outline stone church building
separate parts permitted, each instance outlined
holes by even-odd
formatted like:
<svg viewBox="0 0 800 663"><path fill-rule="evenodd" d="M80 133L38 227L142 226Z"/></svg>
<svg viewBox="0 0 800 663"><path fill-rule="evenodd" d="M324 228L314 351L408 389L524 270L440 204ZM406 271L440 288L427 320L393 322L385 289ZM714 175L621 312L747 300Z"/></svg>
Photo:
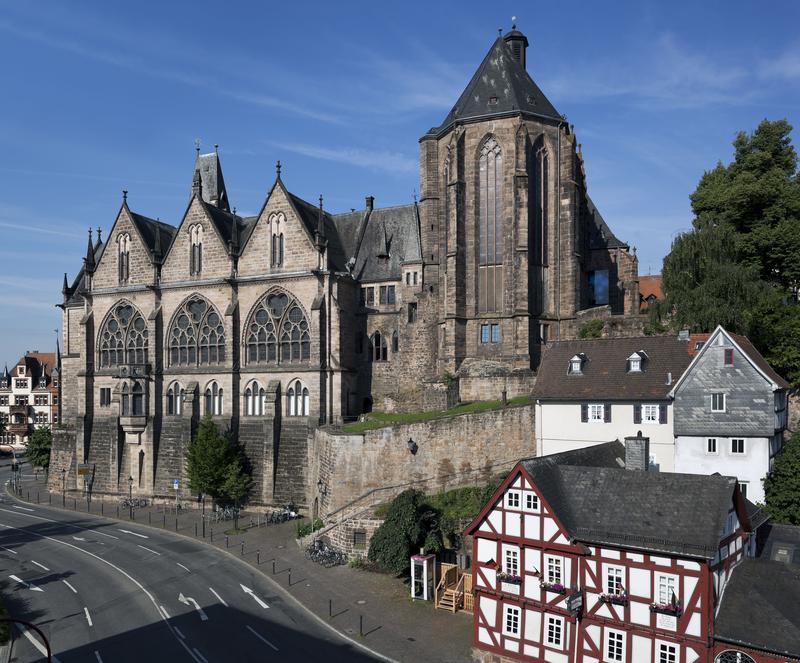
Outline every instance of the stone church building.
<svg viewBox="0 0 800 663"><path fill-rule="evenodd" d="M76 462L95 464L94 492L127 491L129 476L140 495L172 495L172 479L183 479L184 452L200 417L210 415L242 442L255 476L254 503L307 502L307 467L314 461L309 432L321 425L336 425L373 408L414 410L442 406L443 375L458 377L464 401L529 393L543 342L576 336L582 315L624 320L639 308L637 261L626 244L615 237L588 196L583 163L574 132L526 72L527 37L515 29L495 41L446 119L420 137L420 199L408 205L381 208L367 195L363 209L338 214L293 195L280 167L257 216L238 216L228 196L218 153L197 154L186 213L174 226L132 211L126 194L105 240L91 234L81 270L63 285L63 421L54 443L54 466L68 468L72 488L81 489Z"/></svg>

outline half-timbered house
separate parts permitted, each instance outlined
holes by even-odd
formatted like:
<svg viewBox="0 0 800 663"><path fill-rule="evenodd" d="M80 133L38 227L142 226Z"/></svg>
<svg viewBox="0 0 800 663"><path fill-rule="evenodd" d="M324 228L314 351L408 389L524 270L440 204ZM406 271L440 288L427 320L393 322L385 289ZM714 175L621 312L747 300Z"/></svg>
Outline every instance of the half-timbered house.
<svg viewBox="0 0 800 663"><path fill-rule="evenodd" d="M648 439L639 436L618 442L518 462L466 532L473 536L474 644L479 660L496 662L507 660L556 663L704 663L711 660L715 610L734 566L755 549L754 527L761 523L760 512L743 498L734 477L647 472Z"/></svg>

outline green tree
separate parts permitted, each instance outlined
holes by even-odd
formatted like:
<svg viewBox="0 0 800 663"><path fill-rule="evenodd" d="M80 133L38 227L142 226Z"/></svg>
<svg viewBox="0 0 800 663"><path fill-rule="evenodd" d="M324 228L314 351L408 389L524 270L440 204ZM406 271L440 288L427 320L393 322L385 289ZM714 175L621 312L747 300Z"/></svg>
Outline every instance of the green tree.
<svg viewBox="0 0 800 663"><path fill-rule="evenodd" d="M32 467L42 467L46 472L49 468L52 443L52 435L50 429L42 426L35 430L29 439L26 449L26 455Z"/></svg>
<svg viewBox="0 0 800 663"><path fill-rule="evenodd" d="M795 525L800 525L800 434L795 434L785 445L783 450L775 459L772 470L764 480L766 508L773 522Z"/></svg>
<svg viewBox="0 0 800 663"><path fill-rule="evenodd" d="M238 529L238 508L248 493L252 484L252 478L247 471L242 453L238 450L235 450L225 469L223 481L221 488L221 495L225 500L233 503L236 508L235 512L234 529Z"/></svg>
<svg viewBox="0 0 800 663"><path fill-rule="evenodd" d="M228 438L220 433L216 424L209 415L200 421L196 435L189 445L187 452L187 474L191 490L195 492L209 495L216 501L225 496L223 488L225 483L229 465L234 457L234 450Z"/></svg>

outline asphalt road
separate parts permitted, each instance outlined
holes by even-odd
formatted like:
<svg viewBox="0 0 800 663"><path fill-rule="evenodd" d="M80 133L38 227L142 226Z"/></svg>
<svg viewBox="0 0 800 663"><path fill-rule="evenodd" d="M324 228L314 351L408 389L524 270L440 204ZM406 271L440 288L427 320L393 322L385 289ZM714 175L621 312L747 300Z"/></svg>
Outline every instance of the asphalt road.
<svg viewBox="0 0 800 663"><path fill-rule="evenodd" d="M38 506L17 504L2 492L0 496L0 591L12 616L31 621L44 631L57 662L88 661L95 663L183 661L210 663L214 661L298 661L353 662L378 660L341 637L276 592L267 579L223 552L166 532ZM18 631L13 660L22 663L44 660L42 642L33 632ZM10 478L9 468L0 468L0 486Z"/></svg>

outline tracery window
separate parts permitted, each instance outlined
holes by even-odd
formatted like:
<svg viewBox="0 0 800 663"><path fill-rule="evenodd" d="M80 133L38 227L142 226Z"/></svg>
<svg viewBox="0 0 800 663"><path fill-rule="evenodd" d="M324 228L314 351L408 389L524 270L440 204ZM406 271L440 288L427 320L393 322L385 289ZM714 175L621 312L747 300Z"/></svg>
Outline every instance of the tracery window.
<svg viewBox="0 0 800 663"><path fill-rule="evenodd" d="M490 136L485 140L479 156L479 181L478 192L479 204L478 227L479 262L479 308L481 312L499 310L502 302L503 273L502 269L503 255L503 201L502 188L503 178L501 149L495 138Z"/></svg>
<svg viewBox="0 0 800 663"><path fill-rule="evenodd" d="M207 415L222 415L224 410L223 405L223 390L216 381L212 381L206 388L204 396L204 413Z"/></svg>
<svg viewBox="0 0 800 663"><path fill-rule="evenodd" d="M184 366L218 364L225 362L225 335L224 326L220 315L214 307L202 297L196 295L189 298L179 309L174 319L169 335L169 364L173 366Z"/></svg>
<svg viewBox="0 0 800 663"><path fill-rule="evenodd" d="M271 363L304 362L310 360L310 332L307 318L297 302L281 291L268 294L259 301L251 315L246 328L246 357L248 363Z"/></svg>
<svg viewBox="0 0 800 663"><path fill-rule="evenodd" d="M284 235L282 231L282 223L286 221L283 213L275 213L269 216L269 222L271 229L271 267L283 266L284 250Z"/></svg>
<svg viewBox="0 0 800 663"><path fill-rule="evenodd" d="M135 382L131 390L132 412L133 416L140 416L144 414L144 391L141 383Z"/></svg>
<svg viewBox="0 0 800 663"><path fill-rule="evenodd" d="M372 348L372 359L375 361L387 361L388 357L388 351L386 338L382 335L380 331L376 331L373 335L371 340Z"/></svg>
<svg viewBox="0 0 800 663"><path fill-rule="evenodd" d="M247 387L245 391L245 411L247 416L259 416L264 414L265 410L266 392L264 388L260 385L258 381L252 381Z"/></svg>
<svg viewBox="0 0 800 663"><path fill-rule="evenodd" d="M185 389L177 382L173 382L169 387L167 391L167 415L182 415L182 406L185 399Z"/></svg>
<svg viewBox="0 0 800 663"><path fill-rule="evenodd" d="M99 351L101 368L113 367L125 364L146 364L148 357L148 333L146 323L140 312L130 304L122 302L116 305L108 315L100 331Z"/></svg>
<svg viewBox="0 0 800 663"><path fill-rule="evenodd" d="M200 275L202 268L203 234L203 228L201 224L197 224L189 227L190 241L190 275Z"/></svg>
<svg viewBox="0 0 800 663"><path fill-rule="evenodd" d="M118 270L119 282L122 284L127 283L129 279L129 263L130 235L127 233L122 233L117 237L118 249Z"/></svg>
<svg viewBox="0 0 800 663"><path fill-rule="evenodd" d="M742 652L730 650L720 653L715 660L715 663L755 663L754 659Z"/></svg>
<svg viewBox="0 0 800 663"><path fill-rule="evenodd" d="M288 416L309 416L309 392L308 388L304 386L300 380L297 380L292 383L287 391L287 408Z"/></svg>
<svg viewBox="0 0 800 663"><path fill-rule="evenodd" d="M121 412L122 416L128 416L130 413L130 397L129 388L127 383L123 383L121 394Z"/></svg>

